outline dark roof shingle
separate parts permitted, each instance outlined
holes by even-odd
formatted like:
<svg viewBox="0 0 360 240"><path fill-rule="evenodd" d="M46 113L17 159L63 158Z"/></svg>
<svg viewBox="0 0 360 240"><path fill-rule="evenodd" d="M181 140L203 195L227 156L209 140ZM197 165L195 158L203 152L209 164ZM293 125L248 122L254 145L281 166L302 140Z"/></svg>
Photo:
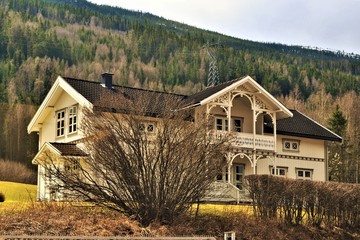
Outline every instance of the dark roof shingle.
<svg viewBox="0 0 360 240"><path fill-rule="evenodd" d="M87 154L78 147L77 146L76 144L72 143L64 143L52 142L48 144L50 144L54 147L60 152L62 156L87 156Z"/></svg>
<svg viewBox="0 0 360 240"><path fill-rule="evenodd" d="M243 78L239 78L237 79L225 82L215 86L206 88L204 90L187 97L185 100L185 105L191 105L200 103L203 100L220 91L234 83L238 81Z"/></svg>
<svg viewBox="0 0 360 240"><path fill-rule="evenodd" d="M116 98L120 96L129 99L141 96L145 98L149 99L149 109L151 109L151 113L156 113L161 112L161 105L155 103L154 97L155 98L164 103L171 97L183 102L184 106L188 106L199 103L203 100L244 78L240 78L207 88L190 96L154 91L143 89L113 85L112 89L104 87L102 83L65 77L63 79L67 81L73 88L93 104L94 106L103 111L111 111L113 106L109 106L108 102L101 100ZM277 133L286 135L319 139L341 142L342 138L327 129L296 110L289 110L293 113L293 117L281 119L277 120ZM153 109L155 105L159 109ZM268 127L273 128L270 124Z"/></svg>
<svg viewBox="0 0 360 240"><path fill-rule="evenodd" d="M293 113L293 117L277 120L277 134L309 138L340 142L342 141L342 138L337 135L308 117L296 110L289 110Z"/></svg>
<svg viewBox="0 0 360 240"><path fill-rule="evenodd" d="M155 91L138 88L127 87L115 85L112 85L111 89L103 86L101 83L92 81L83 80L72 78L64 77L63 79L67 82L78 92L89 101L93 104L96 110L107 111L113 111L120 112L128 110L126 109L118 109L124 107L121 102L121 100L131 100L141 96L143 98L149 100L148 106L150 114L160 113L161 109L160 108L164 105L166 101L170 101L170 98L175 99L181 101L187 97L186 95L182 95L178 94ZM155 106L158 109L154 109Z"/></svg>

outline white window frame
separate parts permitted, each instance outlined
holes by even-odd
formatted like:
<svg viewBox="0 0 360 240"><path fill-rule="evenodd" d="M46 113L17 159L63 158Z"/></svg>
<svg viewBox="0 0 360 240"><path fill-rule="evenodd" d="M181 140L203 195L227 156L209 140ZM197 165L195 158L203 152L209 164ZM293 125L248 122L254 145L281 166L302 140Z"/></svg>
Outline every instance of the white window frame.
<svg viewBox="0 0 360 240"><path fill-rule="evenodd" d="M77 117L77 105L76 107L75 105L68 108L68 134L72 134L76 133L78 128L77 125L78 120Z"/></svg>
<svg viewBox="0 0 360 240"><path fill-rule="evenodd" d="M275 176L286 177L287 177L288 171L288 167L278 166L276 166L276 175L275 172L275 167L271 166L270 167L270 174Z"/></svg>
<svg viewBox="0 0 360 240"><path fill-rule="evenodd" d="M303 180L312 180L313 176L313 169L308 169L296 168L295 171L296 175L296 179Z"/></svg>
<svg viewBox="0 0 360 240"><path fill-rule="evenodd" d="M216 181L219 182L228 182L229 179L229 175L228 168L226 165L222 170L216 177Z"/></svg>
<svg viewBox="0 0 360 240"><path fill-rule="evenodd" d="M290 139L283 139L283 151L299 152L300 150L300 140Z"/></svg>
<svg viewBox="0 0 360 240"><path fill-rule="evenodd" d="M228 118L224 117L216 116L214 126L215 126L215 130L220 131L228 131L229 124L228 123ZM231 131L236 132L242 132L243 130L243 120L244 119L236 117L238 118L231 118ZM239 121L240 122L240 126L236 126L235 123L235 121ZM238 129L239 131L236 130Z"/></svg>
<svg viewBox="0 0 360 240"><path fill-rule="evenodd" d="M218 131L228 131L228 119L225 117L216 117L215 120L215 129Z"/></svg>
<svg viewBox="0 0 360 240"><path fill-rule="evenodd" d="M65 136L65 132L66 128L65 127L66 113L66 109L63 109L56 111L56 137L63 137Z"/></svg>

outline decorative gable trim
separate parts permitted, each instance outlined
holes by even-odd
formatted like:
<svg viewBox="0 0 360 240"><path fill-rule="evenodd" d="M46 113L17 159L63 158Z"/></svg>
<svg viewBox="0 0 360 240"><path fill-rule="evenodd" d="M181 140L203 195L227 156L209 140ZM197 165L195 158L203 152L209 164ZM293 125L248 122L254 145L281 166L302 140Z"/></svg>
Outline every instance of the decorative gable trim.
<svg viewBox="0 0 360 240"><path fill-rule="evenodd" d="M59 75L57 79L46 96L39 108L30 122L27 128L28 134L35 132L39 132L42 122L47 115L53 108L54 104L55 104L57 99L63 91L69 94L77 102L82 106L92 107L92 104L83 96L79 93Z"/></svg>
<svg viewBox="0 0 360 240"><path fill-rule="evenodd" d="M32 160L32 164L39 164L38 159L46 150L48 150L53 153L57 156L61 156L61 152L52 145L50 143L46 142L40 149Z"/></svg>
<svg viewBox="0 0 360 240"><path fill-rule="evenodd" d="M223 99L228 97L226 94L232 90L239 88L246 91L245 93L248 94L255 95L262 94L274 104L278 109L277 111L282 112L287 116L285 117L292 117L293 115L290 110L289 110L274 97L268 92L259 84L253 79L249 76L247 76L237 81L215 93L200 101L200 105L205 105L212 102L222 101ZM255 97L256 101L256 105L260 108L266 108L265 104L262 100L257 97ZM247 83L251 84L257 91L256 92L252 92L249 90L244 86L241 86ZM221 99L219 100L216 99Z"/></svg>

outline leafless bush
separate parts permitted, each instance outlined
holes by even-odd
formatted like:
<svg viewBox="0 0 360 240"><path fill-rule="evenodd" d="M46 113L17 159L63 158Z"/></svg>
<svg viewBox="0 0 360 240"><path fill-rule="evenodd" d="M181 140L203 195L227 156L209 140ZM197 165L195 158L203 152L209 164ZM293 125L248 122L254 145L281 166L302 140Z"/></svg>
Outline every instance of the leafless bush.
<svg viewBox="0 0 360 240"><path fill-rule="evenodd" d="M253 175L246 177L250 194L253 200L255 216L259 218L277 218L282 222L299 225L304 224L319 227L323 225L330 227L360 227L360 186L355 184L350 184L330 182L302 181L277 177L266 175Z"/></svg>
<svg viewBox="0 0 360 240"><path fill-rule="evenodd" d="M123 212L138 219L142 224L146 225L154 221L158 221L162 223L170 223L180 214L187 210L191 204L203 197L206 191L223 165L222 159L226 151L225 139L214 141L208 136L207 121L199 116L196 122L192 121L194 115L191 110L179 110L179 101L168 96L148 93L149 97L141 95L118 100L118 105L113 100L98 111L83 110L84 116L81 123L81 128L86 137L82 140L84 151L90 155L83 158L66 158L64 164L75 166L77 173L64 170L56 158L49 155L45 156L40 162L53 179L60 179L59 187L67 191L69 196L72 192L79 194L86 199ZM107 110L107 106L115 107Z"/></svg>
<svg viewBox="0 0 360 240"><path fill-rule="evenodd" d="M0 160L0 181L18 182L21 183L35 184L36 182L36 173L30 169L25 166L24 164L17 162L6 160Z"/></svg>

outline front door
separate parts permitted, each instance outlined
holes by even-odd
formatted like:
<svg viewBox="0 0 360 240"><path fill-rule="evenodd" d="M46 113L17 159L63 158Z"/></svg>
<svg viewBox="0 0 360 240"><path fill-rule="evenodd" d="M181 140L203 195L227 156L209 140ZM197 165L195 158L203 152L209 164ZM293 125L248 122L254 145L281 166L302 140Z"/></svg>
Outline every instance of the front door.
<svg viewBox="0 0 360 240"><path fill-rule="evenodd" d="M234 177L233 184L238 188L241 190L243 190L243 183L244 171L244 167L246 167L242 164L234 164Z"/></svg>

